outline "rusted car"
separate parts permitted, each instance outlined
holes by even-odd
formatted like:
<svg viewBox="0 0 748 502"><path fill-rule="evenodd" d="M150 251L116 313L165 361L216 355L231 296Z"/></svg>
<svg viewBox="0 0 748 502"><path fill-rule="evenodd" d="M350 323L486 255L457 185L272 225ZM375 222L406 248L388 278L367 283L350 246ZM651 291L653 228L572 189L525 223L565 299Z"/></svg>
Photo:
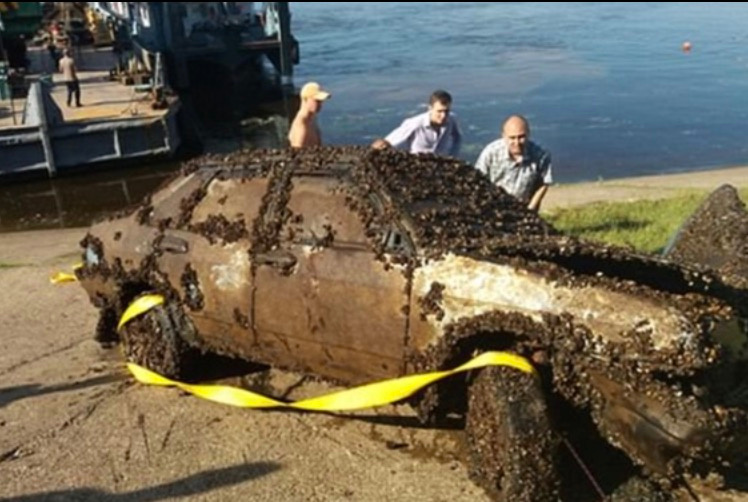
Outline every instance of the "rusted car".
<svg viewBox="0 0 748 502"><path fill-rule="evenodd" d="M717 276L621 249L583 242L560 234L470 166L452 159L349 147L290 151L245 152L197 159L135 211L94 225L82 243L84 264L77 275L101 314L96 337L102 342L122 341L127 358L169 377L186 378L203 353L211 352L320 376L348 386L423 371L453 368L483 350L506 350L527 357L537 366L540 379L508 368L489 368L444 380L411 398L423 421L434 423L456 415L464 418L472 475L491 492L512 500L555 500L559 497L558 452L565 424L553 412L559 402L588 417L599 435L662 483L681 483L709 473L725 476L746 466L748 392L744 319L748 313L745 291L722 283ZM115 331L118 318L134 298L151 291L163 295L167 302Z"/></svg>

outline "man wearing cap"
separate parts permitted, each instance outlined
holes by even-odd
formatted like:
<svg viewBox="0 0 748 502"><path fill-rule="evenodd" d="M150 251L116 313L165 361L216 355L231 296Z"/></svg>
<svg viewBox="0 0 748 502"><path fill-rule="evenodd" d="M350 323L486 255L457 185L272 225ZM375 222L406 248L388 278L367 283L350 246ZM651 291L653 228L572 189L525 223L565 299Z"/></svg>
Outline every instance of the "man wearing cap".
<svg viewBox="0 0 748 502"><path fill-rule="evenodd" d="M300 94L301 103L299 110L292 123L288 136L289 143L292 148L300 148L317 146L321 146L321 133L316 120L316 116L322 108L322 102L330 98L331 94L320 87L319 83L313 82L309 82L302 87Z"/></svg>
<svg viewBox="0 0 748 502"><path fill-rule="evenodd" d="M508 193L518 198L527 204L530 210L537 211L552 181L551 162L551 155L529 139L530 131L528 121L522 115L511 115L502 125L502 137L488 144L479 156L475 165L477 169L489 176L491 182L502 188Z"/></svg>
<svg viewBox="0 0 748 502"><path fill-rule="evenodd" d="M389 146L405 149L412 153L434 153L456 157L459 153L462 135L456 120L450 113L452 98L450 94L443 90L436 90L430 97L428 111L405 120L402 124L383 139L376 139L370 147L377 149L385 148Z"/></svg>

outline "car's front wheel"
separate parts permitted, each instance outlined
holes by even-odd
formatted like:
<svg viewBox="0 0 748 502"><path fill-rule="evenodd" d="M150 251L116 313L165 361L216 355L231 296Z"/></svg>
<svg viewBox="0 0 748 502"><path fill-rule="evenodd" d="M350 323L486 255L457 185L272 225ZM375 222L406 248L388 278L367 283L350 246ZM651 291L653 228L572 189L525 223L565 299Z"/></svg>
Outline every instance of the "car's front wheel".
<svg viewBox="0 0 748 502"><path fill-rule="evenodd" d="M510 368L491 367L481 370L470 385L466 429L470 455L471 474L490 494L507 501L535 501L558 500L559 486L556 465L558 442L552 431L547 407L540 384L536 377Z"/></svg>
<svg viewBox="0 0 748 502"><path fill-rule="evenodd" d="M188 376L198 354L196 350L188 345L180 334L180 330L184 328L185 320L180 308L171 302L163 305L158 305L141 315L132 319L123 326L121 338L126 359L137 364L169 378L181 379Z"/></svg>
<svg viewBox="0 0 748 502"><path fill-rule="evenodd" d="M664 492L653 482L638 476L634 476L618 487L606 500L606 502L638 502L642 501L653 502L671 502L675 498Z"/></svg>

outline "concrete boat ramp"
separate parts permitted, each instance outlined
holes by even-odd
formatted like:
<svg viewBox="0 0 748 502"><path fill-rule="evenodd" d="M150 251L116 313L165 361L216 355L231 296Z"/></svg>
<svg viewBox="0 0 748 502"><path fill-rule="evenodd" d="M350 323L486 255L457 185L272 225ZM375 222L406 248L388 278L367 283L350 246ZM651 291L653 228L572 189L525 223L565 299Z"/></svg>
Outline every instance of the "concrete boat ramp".
<svg viewBox="0 0 748 502"><path fill-rule="evenodd" d="M59 73L51 73L53 65L49 54L42 50L29 50L30 72L25 78L26 97L0 100L0 176L29 175L53 177L74 170L94 170L105 165L172 156L180 142L176 116L181 104L177 97L167 97L159 109L154 108L154 87L146 83L127 85L109 75L117 63L110 48L82 48L74 51L81 91L81 107L67 107L67 89Z"/></svg>

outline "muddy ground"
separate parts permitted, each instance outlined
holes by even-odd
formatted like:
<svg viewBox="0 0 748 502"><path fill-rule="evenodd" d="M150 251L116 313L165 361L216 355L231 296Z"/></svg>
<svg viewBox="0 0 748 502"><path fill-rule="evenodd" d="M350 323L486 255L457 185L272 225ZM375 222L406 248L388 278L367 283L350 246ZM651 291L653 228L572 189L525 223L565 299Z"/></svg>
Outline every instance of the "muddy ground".
<svg viewBox="0 0 748 502"><path fill-rule="evenodd" d="M0 500L42 501L51 500L221 500L358 501L391 500L418 501L489 500L482 490L470 481L464 462L463 436L460 430L433 430L418 427L412 410L406 406L388 407L351 416L240 410L203 401L171 389L151 388L135 384L125 372L117 350L102 350L92 338L97 314L78 285L52 286L47 279L52 272L63 270L79 260L78 243L85 233L81 229L0 234L0 424ZM277 387L288 390L288 398L319 394L331 389L317 382L303 382L298 375L273 375ZM748 500L735 492L728 497L705 496L704 500ZM598 468L593 458L587 467Z"/></svg>

